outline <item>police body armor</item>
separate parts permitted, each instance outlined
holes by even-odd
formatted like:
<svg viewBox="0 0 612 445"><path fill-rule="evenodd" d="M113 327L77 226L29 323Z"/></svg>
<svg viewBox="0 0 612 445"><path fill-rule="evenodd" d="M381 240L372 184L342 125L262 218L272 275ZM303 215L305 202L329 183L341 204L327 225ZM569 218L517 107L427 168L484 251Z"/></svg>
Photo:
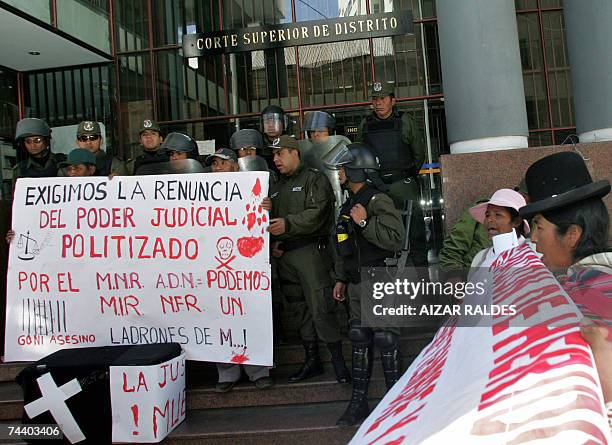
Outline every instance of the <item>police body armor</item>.
<svg viewBox="0 0 612 445"><path fill-rule="evenodd" d="M350 144L350 140L343 136L339 135L332 135L324 142L314 142L308 139L298 141L300 148L300 152L301 160L309 167L315 169L326 176L332 187L335 197L335 201L336 216L342 204L345 200L345 195L344 191L341 187L337 170L332 170L326 167L321 158L328 153L340 143Z"/></svg>
<svg viewBox="0 0 612 445"><path fill-rule="evenodd" d="M337 254L343 258L343 267L347 277L350 282L356 284L361 281L360 272L360 267L385 267L385 259L395 256L395 252L388 251L377 246L365 239L361 234L361 229L354 222L350 216L350 210L354 205L359 204L365 207L376 194L382 193L378 189L366 185L356 195L352 196L342 205L335 231L335 241Z"/></svg>
<svg viewBox="0 0 612 445"><path fill-rule="evenodd" d="M96 157L96 171L95 176L109 176L111 172L112 168L113 156L105 152L104 155Z"/></svg>
<svg viewBox="0 0 612 445"><path fill-rule="evenodd" d="M395 112L393 117L383 120L378 119L373 116L366 117L366 122L363 128L363 138L365 143L371 147L375 155L379 158L380 164L380 175L387 184L403 178L416 176L416 167L412 155L412 147L403 141L402 136L402 114Z"/></svg>
<svg viewBox="0 0 612 445"><path fill-rule="evenodd" d="M239 171L264 171L269 173L269 184L270 188L278 181L278 177L276 173L268 168L266 161L263 157L256 155L251 155L238 158Z"/></svg>
<svg viewBox="0 0 612 445"><path fill-rule="evenodd" d="M52 177L56 176L59 169L59 164L67 159L64 153L50 153L50 160L49 164L46 168L42 169L30 169L26 167L28 160L26 159L19 162L18 167L19 177L28 177L33 178Z"/></svg>
<svg viewBox="0 0 612 445"><path fill-rule="evenodd" d="M240 171L269 171L266 161L263 157L256 155L249 156L245 156L238 159L238 164L240 168Z"/></svg>
<svg viewBox="0 0 612 445"><path fill-rule="evenodd" d="M149 173L144 173L138 172L142 167L149 164L161 163L165 163L169 161L169 157L166 150L159 149L153 153L151 152L144 151L134 159L133 174L136 175L144 175Z"/></svg>
<svg viewBox="0 0 612 445"><path fill-rule="evenodd" d="M154 162L141 165L138 172L138 175L151 175L174 174L203 173L207 171L198 160L192 159L185 159L183 160L179 160L164 162Z"/></svg>

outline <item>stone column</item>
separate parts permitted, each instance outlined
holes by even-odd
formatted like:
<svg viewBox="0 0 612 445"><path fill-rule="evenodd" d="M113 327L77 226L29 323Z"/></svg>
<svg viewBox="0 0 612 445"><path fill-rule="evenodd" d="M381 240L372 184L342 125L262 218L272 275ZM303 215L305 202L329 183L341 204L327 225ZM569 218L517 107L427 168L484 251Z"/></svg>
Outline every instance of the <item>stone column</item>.
<svg viewBox="0 0 612 445"><path fill-rule="evenodd" d="M566 25L566 37L570 62L576 125L580 142L612 141L612 2L608 0L564 0L564 13Z"/></svg>
<svg viewBox="0 0 612 445"><path fill-rule="evenodd" d="M448 136L452 154L528 147L528 129L514 0L438 0L436 4Z"/></svg>

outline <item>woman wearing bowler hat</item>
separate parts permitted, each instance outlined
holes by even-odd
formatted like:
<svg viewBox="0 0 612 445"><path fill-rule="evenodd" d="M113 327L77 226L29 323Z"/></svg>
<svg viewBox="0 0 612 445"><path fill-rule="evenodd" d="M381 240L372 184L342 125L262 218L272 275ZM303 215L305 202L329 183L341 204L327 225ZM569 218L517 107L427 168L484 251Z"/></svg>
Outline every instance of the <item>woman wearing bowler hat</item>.
<svg viewBox="0 0 612 445"><path fill-rule="evenodd" d="M534 163L526 172L526 181L531 203L520 209L521 217L532 218L535 226L531 239L536 245L536 250L543 254L542 260L547 267L559 277L559 281L585 317L581 332L592 348L609 414L612 403L612 253L608 243L609 215L602 198L610 192L611 186L608 180L593 181L581 156L573 152L561 152L546 157Z"/></svg>

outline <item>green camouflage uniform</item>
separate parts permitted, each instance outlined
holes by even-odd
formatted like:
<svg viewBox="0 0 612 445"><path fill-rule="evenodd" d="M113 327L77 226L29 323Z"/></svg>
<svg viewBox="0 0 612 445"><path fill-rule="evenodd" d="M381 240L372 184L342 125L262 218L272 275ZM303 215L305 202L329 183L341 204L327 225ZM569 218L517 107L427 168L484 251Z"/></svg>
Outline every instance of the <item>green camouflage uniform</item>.
<svg viewBox="0 0 612 445"><path fill-rule="evenodd" d="M324 251L323 245L329 236L333 215L334 195L327 179L320 173L301 164L291 175L282 175L270 191L272 205L271 218L285 218L286 232L281 235L272 238L272 242L277 241L281 242L279 248L285 252L278 260L278 271L282 292L287 302L294 311L299 322L301 339L306 342L315 342L318 338L327 343L333 343L341 340L340 330L335 314L335 305L332 298L333 281L330 274L332 260Z"/></svg>
<svg viewBox="0 0 612 445"><path fill-rule="evenodd" d="M484 226L476 221L469 213L469 209L466 209L454 225L445 239L439 254L439 263L442 270L447 271L465 270L469 269L473 259L478 252L484 249L491 247L492 243L488 236ZM477 203L486 201L487 200L477 202Z"/></svg>
<svg viewBox="0 0 612 445"><path fill-rule="evenodd" d="M392 199L397 209L404 210L406 200L412 200L412 211L410 229L410 235L411 257L415 267L427 267L427 256L426 233L423 214L420 204L421 196L418 181L416 174L426 159L426 147L423 132L412 115L404 112L401 116L402 128L402 141L410 147L410 155L416 168L415 176L398 180L391 183L387 192ZM364 118L360 124L355 141L364 142L364 128L368 118ZM387 119L393 119L399 117L400 113L395 109ZM379 122L383 121L373 112L370 119Z"/></svg>
<svg viewBox="0 0 612 445"><path fill-rule="evenodd" d="M372 197L365 207L367 214L367 226L362 229L355 224L355 228L363 239L379 248L392 252L400 251L404 232L404 225L400 214L390 197L380 191ZM347 294L350 310L350 321L351 327L361 327L361 283L348 283ZM335 268L337 281L348 282L348 277L342 258L336 255ZM385 328L387 330L399 335L399 328ZM371 298L369 294L364 298Z"/></svg>
<svg viewBox="0 0 612 445"><path fill-rule="evenodd" d="M59 164L65 160L66 156L62 153L50 153L44 165L34 161L32 157L28 157L24 160L16 164L13 168L12 182L14 187L16 180L21 177L52 177L57 176L58 172L63 170L59 168Z"/></svg>

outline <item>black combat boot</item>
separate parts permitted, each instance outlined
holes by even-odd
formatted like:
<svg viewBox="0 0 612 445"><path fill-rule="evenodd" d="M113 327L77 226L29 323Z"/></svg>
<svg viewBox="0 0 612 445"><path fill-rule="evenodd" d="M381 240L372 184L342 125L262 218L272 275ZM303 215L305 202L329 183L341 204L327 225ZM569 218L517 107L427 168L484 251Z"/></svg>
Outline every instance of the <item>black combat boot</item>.
<svg viewBox="0 0 612 445"><path fill-rule="evenodd" d="M336 424L340 426L353 426L363 421L370 413L367 398L368 387L372 370L372 362L373 349L371 344L353 344L352 355L352 394L351 399L347 408L343 415L339 418Z"/></svg>
<svg viewBox="0 0 612 445"><path fill-rule="evenodd" d="M273 323L273 339L274 345L280 345L285 343L285 338L281 318L282 308L281 304L273 303L272 313Z"/></svg>
<svg viewBox="0 0 612 445"><path fill-rule="evenodd" d="M324 372L318 349L318 342L304 342L305 356L305 361L299 371L289 377L289 383L295 383L314 376L323 374Z"/></svg>
<svg viewBox="0 0 612 445"><path fill-rule="evenodd" d="M391 389L396 382L398 381L402 374L401 369L401 356L397 342L392 348L386 349L381 349L380 354L381 360L387 391Z"/></svg>
<svg viewBox="0 0 612 445"><path fill-rule="evenodd" d="M338 383L345 383L349 382L351 378L348 370L346 367L342 351L342 343L343 342L339 341L334 343L327 343L327 346L330 352L332 364L334 368L335 373Z"/></svg>

